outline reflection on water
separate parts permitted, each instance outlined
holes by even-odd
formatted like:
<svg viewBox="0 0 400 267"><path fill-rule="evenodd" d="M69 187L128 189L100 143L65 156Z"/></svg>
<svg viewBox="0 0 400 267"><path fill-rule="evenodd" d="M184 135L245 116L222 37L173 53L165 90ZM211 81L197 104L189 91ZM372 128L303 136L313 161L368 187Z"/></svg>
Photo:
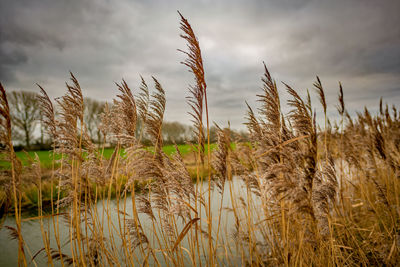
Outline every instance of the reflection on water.
<svg viewBox="0 0 400 267"><path fill-rule="evenodd" d="M221 225L219 231L219 240L218 259L223 264L240 263L240 257L239 253L235 253L235 243L233 239L233 232L235 225L234 215L232 211L232 203L229 188L232 188L235 204L238 208L244 203L248 203L246 189L241 180L235 177L230 185L227 181L223 195L221 221ZM17 266L18 244L17 240L12 240L7 229L3 226L15 226L14 218L8 217L5 221L0 232L0 266ZM30 266L34 266L29 255L34 255L43 248L43 240L39 220L32 220L22 222L22 234L27 246L26 255ZM218 191L215 187L211 195L211 207L213 219L213 239L216 235L222 194L218 193ZM63 218L59 218L59 230L63 254L71 255L71 247L68 242L69 238L69 229L67 223ZM44 231L50 234L50 247L56 248L56 243L53 232L53 220L50 218L43 219ZM140 214L139 217L148 239L152 242L152 222L147 215ZM113 199L109 204L109 208L112 212L111 219L114 225L118 228L117 202ZM127 197L125 205L122 200L120 206L120 210L125 209L129 215L132 210L132 201L130 197ZM34 259L38 266L45 266L47 262L45 252L42 252ZM201 224L203 229L207 229L205 212L203 208L201 216L202 220ZM100 200L96 207L101 215L103 210L103 201ZM108 233L107 222L103 233L108 238ZM241 212L241 216L245 216L246 209L237 209ZM188 247L187 241L185 238L180 245ZM178 219L178 226L181 230L184 225ZM120 247L121 241L116 237L115 242ZM203 183L203 191L206 191L207 184ZM254 212L255 215L261 216L261 212ZM260 221L262 218L253 218L254 221ZM60 266L60 262L54 262L56 266ZM160 254L160 263L163 263L163 259ZM226 255L230 249L228 261ZM191 263L188 257L186 264ZM208 201L208 195L204 198ZM121 248L121 256L123 256L123 252ZM231 255L237 255L236 259ZM201 260L205 260L204 256Z"/></svg>

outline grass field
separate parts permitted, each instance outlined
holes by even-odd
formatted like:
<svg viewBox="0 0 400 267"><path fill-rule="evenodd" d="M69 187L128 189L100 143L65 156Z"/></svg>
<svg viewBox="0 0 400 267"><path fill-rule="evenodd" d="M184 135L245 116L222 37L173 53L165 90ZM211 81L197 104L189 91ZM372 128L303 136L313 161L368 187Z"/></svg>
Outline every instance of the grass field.
<svg viewBox="0 0 400 267"><path fill-rule="evenodd" d="M34 158L36 153L40 160L42 168L50 169L52 165L53 155L52 151L31 151L27 152L23 151L19 151L15 153L25 167L29 164L29 157ZM194 149L193 147L187 144L182 144L177 146L183 156L193 151ZM163 148L164 153L169 156L175 153L175 149L174 145L164 145ZM106 160L110 158L115 148L105 148L103 152L103 156ZM0 163L0 169L9 167L9 163L5 161L1 160ZM212 150L217 146L214 144L209 145ZM61 155L56 155L55 159L58 160L61 158ZM152 147L148 147L149 150L152 150ZM206 147L207 150L207 144Z"/></svg>

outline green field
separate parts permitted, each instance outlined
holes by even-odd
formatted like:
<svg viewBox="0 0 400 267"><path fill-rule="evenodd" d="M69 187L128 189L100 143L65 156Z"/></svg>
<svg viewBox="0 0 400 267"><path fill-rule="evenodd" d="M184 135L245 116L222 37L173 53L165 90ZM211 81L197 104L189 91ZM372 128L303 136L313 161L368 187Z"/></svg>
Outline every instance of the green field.
<svg viewBox="0 0 400 267"><path fill-rule="evenodd" d="M34 158L36 153L40 160L42 168L50 169L52 165L53 155L52 151L31 151L27 152L23 151L19 151L15 153L21 161L24 166L28 165L30 160L29 157ZM181 145L177 145L182 155L185 155L192 151L195 148L187 144L183 144ZM164 154L171 155L176 151L174 145L167 145L163 147ZM105 159L109 159L114 151L114 148L107 148L102 152ZM9 167L9 163L3 160L0 160L0 169ZM214 144L209 145L212 151L217 145ZM56 155L55 158L56 160L61 158L61 155ZM148 147L149 151L153 149L152 147ZM207 150L207 144L206 146L206 152Z"/></svg>

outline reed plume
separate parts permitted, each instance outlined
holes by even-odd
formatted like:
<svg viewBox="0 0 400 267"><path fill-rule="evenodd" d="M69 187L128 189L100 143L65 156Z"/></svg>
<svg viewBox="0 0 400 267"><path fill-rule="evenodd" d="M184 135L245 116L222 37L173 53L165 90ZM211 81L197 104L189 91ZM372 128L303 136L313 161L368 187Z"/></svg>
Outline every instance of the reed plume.
<svg viewBox="0 0 400 267"><path fill-rule="evenodd" d="M147 122L148 114L149 113L150 97L149 90L147 84L141 75L141 82L140 91L137 97L137 108L141 122L141 126L139 140L141 140L143 135L145 126Z"/></svg>
<svg viewBox="0 0 400 267"><path fill-rule="evenodd" d="M45 126L53 141L54 140L55 140L57 132L56 131L56 127L55 110L52 102L44 89L38 83L37 85L40 89L41 95L38 96L39 101L41 105L41 110L43 114L43 118L42 122Z"/></svg>
<svg viewBox="0 0 400 267"><path fill-rule="evenodd" d="M5 160L9 162L14 166L13 161L17 160L14 156L11 137L12 132L11 125L10 109L9 108L6 92L4 88L0 82L0 90L1 94L0 99L0 142L1 146L0 149L2 160ZM15 169L11 169L12 173L9 172L1 173L1 178L8 182L2 183L2 189L6 196L1 200L1 208L2 210L0 219L3 221L3 216L7 214L13 200L13 190L12 181L10 178L11 175L13 179L15 174Z"/></svg>
<svg viewBox="0 0 400 267"><path fill-rule="evenodd" d="M326 117L327 109L327 105L324 90L321 82L319 77L317 75L317 81L313 84L316 89L321 104L323 108L324 114Z"/></svg>
<svg viewBox="0 0 400 267"><path fill-rule="evenodd" d="M115 102L115 104L118 108L121 118L120 124L117 126L122 127L123 131L118 137L122 140L127 144L132 144L136 142L136 137L135 139L136 134L137 120L137 108L135 99L131 90L126 82L122 80L121 84L116 83L118 90L122 93L116 96L121 100L119 102Z"/></svg>
<svg viewBox="0 0 400 267"><path fill-rule="evenodd" d="M303 166L304 166L305 175L301 182L304 182L304 187L308 194L311 198L313 180L316 171L317 153L317 138L316 127L315 114L313 114L310 101L304 102L294 89L292 89L289 85L285 84L288 92L293 98L287 102L293 108L290 113L289 117L293 126L294 130L298 136L308 136L306 143L306 150L304 156Z"/></svg>
<svg viewBox="0 0 400 267"><path fill-rule="evenodd" d="M206 91L207 85L205 81L205 76L202 57L199 42L191 26L185 17L178 11L181 19L180 28L183 32L180 36L187 41L188 52L182 50L178 50L186 55L188 57L181 63L189 68L189 71L193 73L195 80L195 85L189 87L189 91L192 96L187 97L188 103L192 111L188 113L192 116L198 142L201 161L204 163L205 141L205 137L203 121L203 107L204 99L206 96Z"/></svg>
<svg viewBox="0 0 400 267"><path fill-rule="evenodd" d="M340 116L344 116L346 109L345 111L345 107L344 98L342 85L339 81L339 89L338 100L339 104L337 105L337 109Z"/></svg>
<svg viewBox="0 0 400 267"><path fill-rule="evenodd" d="M340 82L337 109L341 118L339 123L328 116L327 94L318 75L314 84L325 118L324 129L316 123L316 111L312 105L310 92L297 91L283 82L290 97L285 106L281 105L281 94L275 81L264 63L261 93L257 95L259 108L253 109L247 104L246 124L250 140L238 140L230 129L217 128L217 143L211 156L205 76L199 43L188 21L180 13L182 37L187 43L186 61L182 62L194 75L195 83L189 89L188 101L198 143L192 152L182 153L176 144L174 154L164 152L162 131L166 101L164 88L153 76L155 90L151 93L142 76L139 91L135 94L124 80L118 84L118 94L112 105L106 107L102 117L103 148L110 143L116 145L109 160L90 140L84 120L84 103L81 88L75 76L71 74L71 84L67 83L67 93L53 104L42 87L39 99L43 109L43 123L52 139L54 151L62 158L58 162L53 154L52 175L47 175L37 156L29 161L29 166L23 167L14 150L12 136L12 122L5 89L0 83L0 149L8 164L0 173L2 216L11 209L15 214L15 226L6 226L12 239L18 241L18 265L27 265L25 254L31 254L21 232L24 221L39 220L44 246L31 258L34 265L36 256L45 251L49 265L59 260L62 265L109 265L208 266L225 265L272 266L343 266L374 265L397 266L400 262L399 252L400 132L400 118L396 106L390 108L381 98L377 114L367 107L353 118L345 107L342 84ZM22 218L22 207L29 198L28 190L32 184L37 196L38 217ZM48 179L58 187L57 202L50 201L51 214L45 214L44 188L48 187ZM207 118L208 160L205 168L205 127L203 121L204 107ZM203 191L203 172L204 168L209 178L207 191ZM50 233L54 233L57 249L50 248ZM217 219L212 220L211 205L217 206ZM152 147L144 147L143 138L150 139ZM46 228L44 223L48 216L54 221ZM65 245L61 234L64 227L67 236ZM212 203L211 197L219 197L219 203ZM193 183L195 168L197 184Z"/></svg>
<svg viewBox="0 0 400 267"><path fill-rule="evenodd" d="M152 94L152 99L150 102L150 107L148 115L148 119L146 121L146 129L152 141L155 151L157 160L161 163L162 161L162 156L161 156L163 144L162 131L162 126L165 108L166 103L165 96L165 92L163 88L156 78L152 77L155 84L156 91Z"/></svg>
<svg viewBox="0 0 400 267"><path fill-rule="evenodd" d="M4 149L1 149L7 160L11 166L11 174L7 175L9 184L5 186L6 198L3 204L5 211L7 211L11 203L10 199L13 198L15 215L16 231L18 242L18 265L27 265L25 254L24 241L21 232L21 178L22 166L21 162L17 157L14 150L12 139L12 134L10 110L5 89L1 83L0 84L0 143Z"/></svg>
<svg viewBox="0 0 400 267"><path fill-rule="evenodd" d="M213 152L214 158L213 156L212 166L216 173L215 173L213 181L217 186L221 194L224 190L225 182L228 178L228 166L230 161L229 158L229 152L231 144L230 136L228 132L230 129L222 129L217 126L218 129L217 134L217 149Z"/></svg>
<svg viewBox="0 0 400 267"><path fill-rule="evenodd" d="M84 111L82 90L78 81L72 73L70 73L71 77L72 85L66 83L67 93L63 97L55 99L60 109L59 118L56 123L58 128L57 135L58 146L57 152L67 154L71 159L74 158L83 161L82 157L79 152L81 131L79 126L83 124L83 115Z"/></svg>

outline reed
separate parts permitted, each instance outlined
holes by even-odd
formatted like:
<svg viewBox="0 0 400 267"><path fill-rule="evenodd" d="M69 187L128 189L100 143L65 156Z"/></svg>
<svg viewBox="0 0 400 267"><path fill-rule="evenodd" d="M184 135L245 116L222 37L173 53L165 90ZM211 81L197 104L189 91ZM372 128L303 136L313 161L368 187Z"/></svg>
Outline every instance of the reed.
<svg viewBox="0 0 400 267"><path fill-rule="evenodd" d="M85 111L81 85L72 73L65 95L52 101L40 85L43 122L53 142L53 161L51 173L51 211L47 214L43 208L43 189L42 172L38 157L32 158L29 166L23 167L14 152L11 132L12 128L6 90L0 85L0 136L2 155L10 164L11 168L2 173L2 228L8 229L10 236L18 242L18 265L36 264L40 257L44 257L48 265L101 266L141 265L146 266L212 266L235 265L262 266L355 266L364 265L395 266L400 264L400 116L395 106L390 108L381 101L378 114L373 114L366 108L353 119L345 108L343 89L340 83L337 108L340 119L339 127L332 127L327 111L329 107L321 81L318 76L314 85L323 110L324 122L323 132L316 123L316 112L309 93L304 94L285 83L278 85L265 64L257 108L248 107L246 121L250 142L244 142L234 136L229 128L218 127L216 148L211 154L207 96L207 86L199 42L188 20L179 13L182 37L187 43L186 59L182 63L194 74L194 84L190 87L188 101L197 143L193 145L196 168L196 183L192 182L191 171L177 145L173 156L168 156L163 151L162 128L168 90L153 76L148 84L143 77L137 91L124 80L116 85L118 94L102 115L103 150L99 150L91 141L83 119ZM25 221L38 220L43 242L42 249L33 252L21 234ZM22 200L27 197L22 188L25 183L32 183L37 192L37 217L22 218ZM103 156L105 142L114 142L115 148L110 160ZM16 224L3 226L3 220L12 211ZM150 140L155 150L146 149L143 143L144 136ZM281 94L290 95L286 104L281 101ZM289 113L282 112L285 104L289 109ZM29 173L30 177L22 179L24 173Z"/></svg>
<svg viewBox="0 0 400 267"><path fill-rule="evenodd" d="M26 265L26 258L24 246L24 241L21 232L21 192L20 188L21 186L21 176L22 168L20 160L16 156L13 146L12 139L12 133L10 112L6 92L1 83L0 84L0 124L1 132L0 137L0 141L4 148L4 155L11 165L11 173L8 174L8 184L6 190L5 210L7 210L12 198L13 202L16 228L11 228L14 238L18 240L18 265Z"/></svg>

